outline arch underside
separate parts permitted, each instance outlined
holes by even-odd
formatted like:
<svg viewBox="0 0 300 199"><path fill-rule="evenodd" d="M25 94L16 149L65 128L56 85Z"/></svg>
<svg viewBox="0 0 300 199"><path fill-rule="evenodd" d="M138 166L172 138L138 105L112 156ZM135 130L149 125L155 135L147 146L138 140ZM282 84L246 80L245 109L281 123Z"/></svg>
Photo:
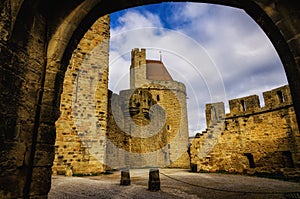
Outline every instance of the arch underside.
<svg viewBox="0 0 300 199"><path fill-rule="evenodd" d="M299 48L300 48L298 36L300 30L297 25L298 20L294 20L300 14L297 10L298 5L293 1L286 3L276 4L272 2L262 0L250 1L213 0L195 0L190 2L209 3L230 6L242 9L253 18L264 31L276 49L284 67L291 90L298 121L300 120L300 94L299 77L300 73L299 66ZM120 10L132 7L150 4L160 3L169 1L149 0L145 0L143 1L123 1L122 3L113 1L102 1L94 6L82 21L76 25L76 29L73 30L73 35L67 39L68 43L63 46L56 46L56 49L61 49L63 52L60 57L53 58L54 56L48 54L49 60L58 61L59 59L64 66L61 68L65 69L72 53L80 40L89 27L100 17L106 14ZM289 10L292 15L287 15ZM173 1L174 2L182 2L178 0Z"/></svg>

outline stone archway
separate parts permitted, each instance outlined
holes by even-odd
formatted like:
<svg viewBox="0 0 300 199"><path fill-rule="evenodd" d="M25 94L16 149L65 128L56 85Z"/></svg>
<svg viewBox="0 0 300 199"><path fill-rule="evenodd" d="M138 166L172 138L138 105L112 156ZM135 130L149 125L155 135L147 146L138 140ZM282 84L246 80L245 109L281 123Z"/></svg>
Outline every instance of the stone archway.
<svg viewBox="0 0 300 199"><path fill-rule="evenodd" d="M59 115L59 109L60 95L66 67L73 51L85 32L99 17L114 11L135 6L163 2L159 0L125 1L110 0L72 1L62 1L56 0L52 1L26 0L21 1L11 0L3 0L0 4L0 71L1 75L0 112L0 136L1 150L0 163L1 173L0 181L1 185L0 197L13 198L35 196L46 196L50 188L51 182L51 170L54 154L55 130L55 122ZM213 3L237 7L245 10L262 28L269 37L276 49L284 66L290 87L299 125L300 117L300 45L299 7L296 0L287 2L287 1L254 0L249 1L219 0L194 0L194 2Z"/></svg>

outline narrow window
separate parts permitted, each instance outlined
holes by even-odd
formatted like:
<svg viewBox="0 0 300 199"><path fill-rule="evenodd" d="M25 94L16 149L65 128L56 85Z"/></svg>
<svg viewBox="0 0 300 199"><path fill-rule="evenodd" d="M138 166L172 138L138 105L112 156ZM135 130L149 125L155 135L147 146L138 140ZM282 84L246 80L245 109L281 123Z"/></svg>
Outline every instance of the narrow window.
<svg viewBox="0 0 300 199"><path fill-rule="evenodd" d="M293 160L292 155L290 151L283 151L282 154L284 167L287 168L294 168L295 166Z"/></svg>
<svg viewBox="0 0 300 199"><path fill-rule="evenodd" d="M246 111L246 102L243 100L241 100L241 104L243 112L244 111Z"/></svg>
<svg viewBox="0 0 300 199"><path fill-rule="evenodd" d="M283 95L282 91L277 91L277 95L279 99L279 102L282 103L285 101L284 95Z"/></svg>
<svg viewBox="0 0 300 199"><path fill-rule="evenodd" d="M157 95L157 101L160 101L160 97L161 96Z"/></svg>
<svg viewBox="0 0 300 199"><path fill-rule="evenodd" d="M248 159L249 163L249 167L251 168L255 168L255 165L253 155L250 153L244 153L244 154Z"/></svg>
<svg viewBox="0 0 300 199"><path fill-rule="evenodd" d="M170 130L170 126L168 124L167 126L167 130Z"/></svg>

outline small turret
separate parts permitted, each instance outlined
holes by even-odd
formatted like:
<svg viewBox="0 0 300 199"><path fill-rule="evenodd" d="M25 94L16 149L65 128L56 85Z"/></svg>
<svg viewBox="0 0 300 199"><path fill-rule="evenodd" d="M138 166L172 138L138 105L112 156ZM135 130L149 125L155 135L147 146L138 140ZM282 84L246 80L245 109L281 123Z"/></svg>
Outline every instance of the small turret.
<svg viewBox="0 0 300 199"><path fill-rule="evenodd" d="M144 49L139 50L138 48L134 48L131 53L131 57L130 76L130 88L132 89L137 88L144 84L146 79L146 50Z"/></svg>

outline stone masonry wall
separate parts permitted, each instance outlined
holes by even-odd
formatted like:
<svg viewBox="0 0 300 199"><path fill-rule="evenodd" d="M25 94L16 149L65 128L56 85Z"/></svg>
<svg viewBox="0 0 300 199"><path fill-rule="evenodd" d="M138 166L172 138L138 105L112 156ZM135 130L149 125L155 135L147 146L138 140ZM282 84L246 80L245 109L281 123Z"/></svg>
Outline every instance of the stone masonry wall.
<svg viewBox="0 0 300 199"><path fill-rule="evenodd" d="M119 95L113 93L110 102L111 104L109 114L108 138L107 151L107 162L113 168L117 168L128 167L132 168L151 167L172 167L189 168L188 143L187 117L186 110L186 94L184 90L169 89L162 85L152 84L148 84L140 88L121 91Z"/></svg>
<svg viewBox="0 0 300 199"><path fill-rule="evenodd" d="M46 32L46 20L44 14L40 11L28 6L30 9L27 15L23 19L22 23L16 20L19 14L19 10L24 5L23 1L12 1L4 0L0 2L0 91L0 194L0 198L29 198L29 195L46 195L50 188L51 176L48 168L52 165L54 150L53 146L55 137L52 135L55 131L52 121L55 120L55 115L48 111L47 116L51 116L52 120L45 121L45 114L40 114L39 104L42 109L45 107L40 103L43 82L42 78L43 74L43 67L45 63L44 55L45 43L47 43ZM28 22L33 20L36 24L33 25Z"/></svg>
<svg viewBox="0 0 300 199"><path fill-rule="evenodd" d="M172 80L152 80L147 78L147 67L151 67L151 65L146 65L146 50L136 48L132 50L132 57L130 69L130 89L120 91L119 95L113 93L109 101L109 120L107 146L107 160L112 168L131 167L131 168L152 167L172 167L189 168L188 141L188 126L186 96L186 89L183 83ZM163 75L161 71L156 71L159 75Z"/></svg>
<svg viewBox="0 0 300 199"><path fill-rule="evenodd" d="M29 193L32 198L46 198L51 185L51 167L54 155L55 129L54 122L58 117L58 110L60 91L60 82L65 71L59 68L61 63L61 57L70 38L75 35L74 31L82 28L80 23L81 19L85 19L84 23L93 20L93 16L98 15L111 9L116 10L127 7L142 5L153 1L125 1L121 3L114 1L110 4L100 6L101 12L92 5L103 2L89 1L34 1L1 0L0 5L0 51L1 57L0 61L1 85L0 94L0 126L1 130L0 179L1 183L0 192L0 198L27 198ZM281 58L292 90L294 105L298 118L300 122L300 97L299 70L300 63L299 54L300 44L299 7L297 1L275 1L255 0L252 7L252 1L237 1L219 2L245 9L270 37ZM57 46L48 45L48 40L56 34L55 42ZM42 83L43 70L47 64L45 87ZM47 49L50 49L53 53L50 59L46 60ZM36 102L43 98L41 106ZM256 9L255 3L262 10ZM78 35L75 40L82 36Z"/></svg>
<svg viewBox="0 0 300 199"><path fill-rule="evenodd" d="M166 85L162 82L160 86L156 86L149 90L156 100L159 95L159 100L157 103L162 106L168 116L165 124L166 132L168 136L168 141L167 139L169 154L170 164L165 166L171 167L182 168L189 168L189 157L187 152L188 148L188 119L187 115L186 94L184 85L178 82L174 81L173 88L169 86L170 82ZM184 89L181 88L184 87Z"/></svg>
<svg viewBox="0 0 300 199"><path fill-rule="evenodd" d="M105 171L106 133L107 124L108 74L108 56L109 34L109 16L108 15L98 19L84 36L77 48L74 52L65 75L63 90L61 97L61 115L56 123L57 133L55 147L56 152L53 168L52 166L53 174L63 174L67 175L78 174L86 174L99 173Z"/></svg>
<svg viewBox="0 0 300 199"><path fill-rule="evenodd" d="M225 118L220 119L216 122L212 122L208 129L199 138L195 138L191 147L191 163L197 165L198 171L202 170L211 172L216 171L223 171L243 173L244 172L265 172L269 173L294 171L300 169L300 136L288 85L263 93L265 103L265 107L260 108L258 96L257 95L231 100L229 101L230 109L230 113L226 114ZM217 137L215 144L208 145L213 141L212 137ZM203 153L206 149L207 153Z"/></svg>
<svg viewBox="0 0 300 199"><path fill-rule="evenodd" d="M122 128L124 125L124 117L123 113L121 109L121 100L119 96L111 91L109 91L108 106L108 111L107 140L106 157L107 169L112 169L123 168L127 167L127 157L126 155L129 150L129 135L125 134L123 134ZM114 107L114 109L111 108ZM124 135L122 136L119 135Z"/></svg>

